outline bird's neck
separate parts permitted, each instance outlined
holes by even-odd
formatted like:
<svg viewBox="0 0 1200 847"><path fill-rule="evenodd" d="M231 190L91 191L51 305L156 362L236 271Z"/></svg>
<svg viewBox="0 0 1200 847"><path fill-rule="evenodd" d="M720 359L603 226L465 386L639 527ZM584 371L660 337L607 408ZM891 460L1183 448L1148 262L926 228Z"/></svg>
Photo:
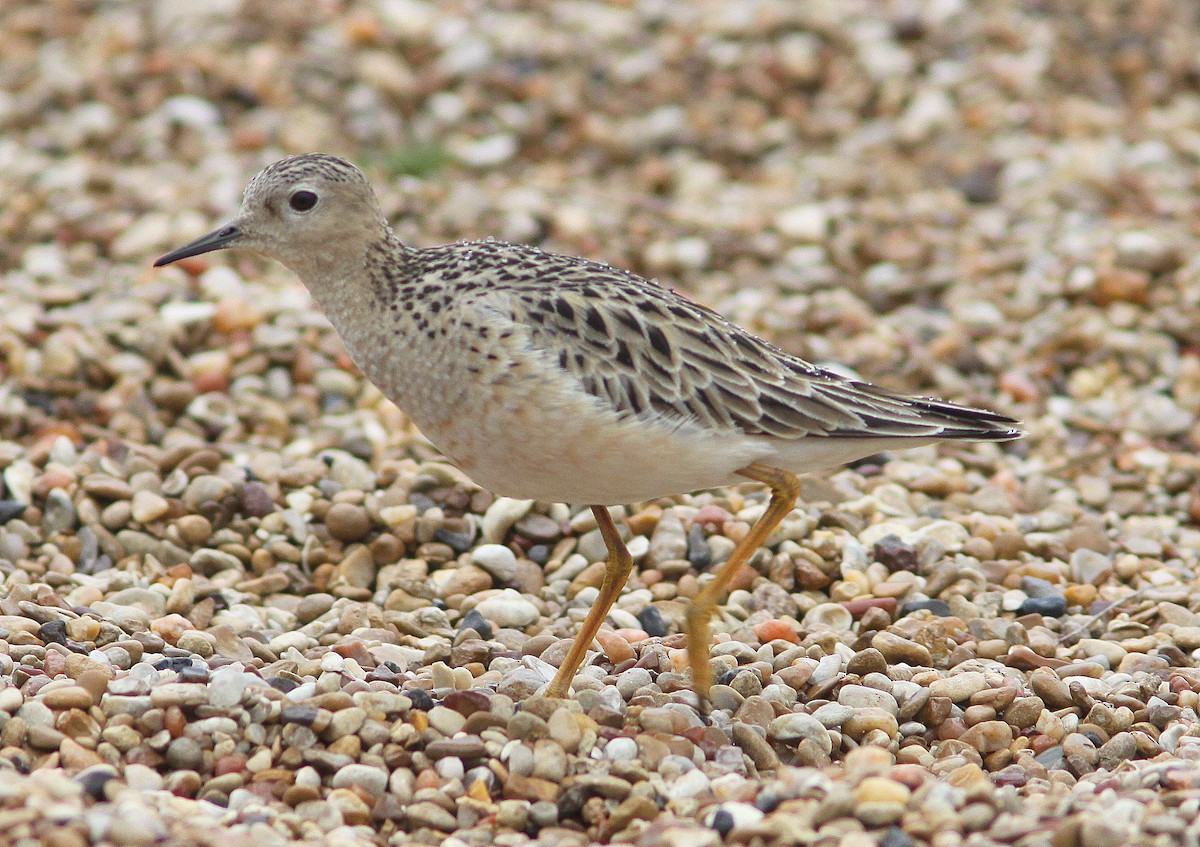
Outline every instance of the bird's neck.
<svg viewBox="0 0 1200 847"><path fill-rule="evenodd" d="M289 257L283 261L304 283L336 328L343 332L343 322L377 309L379 268L383 267L392 273L399 273L413 249L403 244L389 228L336 245L325 251L315 251L302 257Z"/></svg>
<svg viewBox="0 0 1200 847"><path fill-rule="evenodd" d="M395 286L409 283L409 263L419 251L402 243L389 228L376 238L349 251L339 251L345 258L339 261L333 256L322 257L303 264L289 266L307 286L317 303L343 340L353 359L365 370L372 370L363 359L389 335L394 332L394 316L389 308L396 295Z"/></svg>

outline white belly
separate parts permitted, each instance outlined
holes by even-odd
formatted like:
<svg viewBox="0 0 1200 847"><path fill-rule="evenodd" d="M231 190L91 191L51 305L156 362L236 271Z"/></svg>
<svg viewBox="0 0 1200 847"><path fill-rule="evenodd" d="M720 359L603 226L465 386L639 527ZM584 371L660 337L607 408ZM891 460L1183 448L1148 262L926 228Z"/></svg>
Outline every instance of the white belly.
<svg viewBox="0 0 1200 847"><path fill-rule="evenodd" d="M500 495L544 501L597 505L628 503L738 482L735 472L761 457L762 449L741 439L687 436L633 422L614 424L585 418L548 420L534 409L487 425L477 421L477 427L433 437L434 443L478 484Z"/></svg>

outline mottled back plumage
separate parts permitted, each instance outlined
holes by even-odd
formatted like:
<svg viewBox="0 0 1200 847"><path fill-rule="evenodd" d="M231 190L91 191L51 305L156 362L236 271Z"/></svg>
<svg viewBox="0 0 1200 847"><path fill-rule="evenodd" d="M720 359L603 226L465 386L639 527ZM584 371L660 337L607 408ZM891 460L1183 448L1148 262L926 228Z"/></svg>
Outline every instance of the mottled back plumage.
<svg viewBox="0 0 1200 847"><path fill-rule="evenodd" d="M598 262L550 253L531 247L491 241L477 241L415 251L404 271L416 278L463 274L460 259L470 256L465 272L475 279L462 286L461 297L494 302L500 318L526 327L535 346L553 356L559 368L618 414L714 431L790 439L809 437L927 437L999 439L1014 438L1013 421L1001 415L926 398L906 396L816 367L760 339L716 313L642 277Z"/></svg>

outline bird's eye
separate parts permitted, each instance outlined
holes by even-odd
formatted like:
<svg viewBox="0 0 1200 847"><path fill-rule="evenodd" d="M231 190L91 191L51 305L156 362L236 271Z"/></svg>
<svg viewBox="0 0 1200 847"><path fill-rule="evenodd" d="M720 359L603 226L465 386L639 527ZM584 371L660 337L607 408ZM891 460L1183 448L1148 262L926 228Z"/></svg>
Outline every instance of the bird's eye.
<svg viewBox="0 0 1200 847"><path fill-rule="evenodd" d="M311 191L305 190L300 190L293 193L289 198L289 204L292 209L299 212L307 211L313 208L316 204L318 200L317 194Z"/></svg>

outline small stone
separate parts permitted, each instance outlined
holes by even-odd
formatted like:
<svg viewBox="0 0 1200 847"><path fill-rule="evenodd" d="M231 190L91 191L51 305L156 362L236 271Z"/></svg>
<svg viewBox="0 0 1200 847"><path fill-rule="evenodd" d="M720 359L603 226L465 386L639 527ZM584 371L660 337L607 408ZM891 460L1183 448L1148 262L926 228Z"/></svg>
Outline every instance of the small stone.
<svg viewBox="0 0 1200 847"><path fill-rule="evenodd" d="M343 490L360 491L370 491L374 489L377 483L377 477L366 462L342 450L323 451L322 455L329 463L329 478Z"/></svg>
<svg viewBox="0 0 1200 847"><path fill-rule="evenodd" d="M772 641L781 640L795 644L799 644L799 637L793 628L785 622L780 620L768 620L754 626L755 633L761 643L766 644Z"/></svg>
<svg viewBox="0 0 1200 847"><path fill-rule="evenodd" d="M819 243L825 239L830 225L830 214L823 204L802 204L785 210L779 213L774 220L774 226L782 234L798 241Z"/></svg>
<svg viewBox="0 0 1200 847"><path fill-rule="evenodd" d="M345 555L335 568L329 583L334 586L346 586L363 589L369 588L375 580L376 568L369 547L361 544L355 544L349 548Z"/></svg>
<svg viewBox="0 0 1200 847"><path fill-rule="evenodd" d="M472 564L466 563L452 569L440 585L440 595L447 598L457 595L473 595L493 587L493 578L488 572Z"/></svg>
<svg viewBox="0 0 1200 847"><path fill-rule="evenodd" d="M210 658L215 653L215 645L212 637L206 633L194 630L186 630L179 635L176 644L178 648L195 654L203 658Z"/></svg>
<svg viewBox="0 0 1200 847"><path fill-rule="evenodd" d="M1019 729L1025 729L1035 724L1045 708L1045 704L1040 697L1032 696L1017 699L1004 711L1004 720L1012 726Z"/></svg>
<svg viewBox="0 0 1200 847"><path fill-rule="evenodd" d="M515 590L505 589L496 594L479 602L475 608L483 617L500 627L521 629L536 622L540 616L538 608Z"/></svg>
<svg viewBox="0 0 1200 847"><path fill-rule="evenodd" d="M812 712L812 716L828 728L836 728L842 726L854 713L854 707L837 703L826 703Z"/></svg>
<svg viewBox="0 0 1200 847"><path fill-rule="evenodd" d="M61 488L55 488L48 493L44 509L42 523L42 528L45 535L50 536L67 531L74 528L77 520L76 510L69 494Z"/></svg>
<svg viewBox="0 0 1200 847"><path fill-rule="evenodd" d="M844 722L843 729L851 738L860 739L868 733L877 730L881 731L889 738L895 738L898 733L898 724L896 716L884 709L874 708L857 709L854 714Z"/></svg>
<svg viewBox="0 0 1200 847"><path fill-rule="evenodd" d="M872 553L874 560L884 565L889 571L894 573L899 571L916 572L919 566L916 550L893 533L885 536L875 543Z"/></svg>
<svg viewBox="0 0 1200 847"><path fill-rule="evenodd" d="M952 611L948 603L940 599L928 599L926 600L915 600L904 603L900 608L900 616L902 617L910 615L916 612L925 610L937 617L951 617Z"/></svg>
<svg viewBox="0 0 1200 847"><path fill-rule="evenodd" d="M560 707L552 713L547 723L550 738L557 743L568 753L574 753L582 740L582 730L574 714L564 707Z"/></svg>
<svg viewBox="0 0 1200 847"><path fill-rule="evenodd" d="M241 511L246 515L252 517L264 517L274 512L276 507L270 492L264 484L256 480L252 480L243 487L241 494Z"/></svg>
<svg viewBox="0 0 1200 847"><path fill-rule="evenodd" d="M228 666L215 669L210 676L208 693L209 705L218 709L231 709L240 704L249 683L249 675L233 666Z"/></svg>
<svg viewBox="0 0 1200 847"><path fill-rule="evenodd" d="M1179 260L1176 247L1156 233L1143 230L1129 230L1118 234L1116 241L1117 261L1124 266L1152 273L1159 273L1175 266Z"/></svg>
<svg viewBox="0 0 1200 847"><path fill-rule="evenodd" d="M356 787L367 793L371 797L377 799L386 791L389 776L388 772L382 768L361 764L348 764L341 768L334 774L331 784L333 788L347 788Z"/></svg>
<svg viewBox="0 0 1200 847"><path fill-rule="evenodd" d="M1093 583L1112 570L1112 562L1109 557L1090 549L1082 548L1074 551L1071 555L1070 560L1071 575L1074 582L1087 583Z"/></svg>
<svg viewBox="0 0 1200 847"><path fill-rule="evenodd" d="M515 773L511 773L504 787L505 796L514 799L523 799L536 802L540 801L551 802L557 801L560 793L560 785L550 780L529 776L525 776Z"/></svg>
<svg viewBox="0 0 1200 847"><path fill-rule="evenodd" d="M854 789L855 815L865 823L871 826L882 826L895 821L902 815L911 795L911 790L901 783L891 779L871 776L862 780Z"/></svg>
<svg viewBox="0 0 1200 847"><path fill-rule="evenodd" d="M465 724L467 718L459 712L441 705L432 708L428 713L430 725L445 737L450 737L461 730Z"/></svg>
<svg viewBox="0 0 1200 847"><path fill-rule="evenodd" d="M70 709L88 709L96 702L91 692L81 686L65 686L43 693L41 697L43 703L53 709L61 710Z"/></svg>
<svg viewBox="0 0 1200 847"><path fill-rule="evenodd" d="M48 643L65 644L67 635L67 626L65 621L61 620L52 620L43 624L38 628L37 635L43 642Z"/></svg>
<svg viewBox="0 0 1200 847"><path fill-rule="evenodd" d="M939 697L945 697L955 702L960 702L966 700L988 687L984 674L980 672L969 671L954 673L948 677L934 681L928 686L932 696Z"/></svg>
<svg viewBox="0 0 1200 847"><path fill-rule="evenodd" d="M666 636L669 630L665 621L660 611L657 607L650 605L641 610L636 616L646 634L653 638Z"/></svg>
<svg viewBox="0 0 1200 847"><path fill-rule="evenodd" d="M407 807L406 812L409 823L414 827L425 827L444 832L451 832L455 830L457 823L456 817L435 803L428 801L420 801Z"/></svg>
<svg viewBox="0 0 1200 847"><path fill-rule="evenodd" d="M658 564L674 560L684 559L687 551L687 534L682 522L675 509L671 508L663 512L651 537L648 558L651 563Z"/></svg>
<svg viewBox="0 0 1200 847"><path fill-rule="evenodd" d="M1200 626L1180 626L1175 629L1173 633L1173 638L1174 642L1181 650L1190 651L1200 649Z"/></svg>
<svg viewBox="0 0 1200 847"><path fill-rule="evenodd" d="M186 507L192 511L199 511L212 504L218 503L225 498L233 494L235 490L233 484L220 477L209 475L199 475L192 480L184 491L181 499Z"/></svg>
<svg viewBox="0 0 1200 847"><path fill-rule="evenodd" d="M206 542L212 534L212 525L206 517L199 515L187 515L180 518L175 525L182 541L191 546L197 546Z"/></svg>
<svg viewBox="0 0 1200 847"><path fill-rule="evenodd" d="M1018 616L1038 614L1048 617L1061 617L1067 611L1067 600L1064 594L1058 593L1049 596L1037 597L1030 597L1023 602L1016 611Z"/></svg>
<svg viewBox="0 0 1200 847"><path fill-rule="evenodd" d="M514 524L528 514L534 502L530 500L522 500L505 497L498 497L484 513L481 523L483 538L494 545L502 541Z"/></svg>
<svg viewBox="0 0 1200 847"><path fill-rule="evenodd" d="M1068 708L1074 705L1074 701L1067 684L1053 674L1040 673L1030 675L1029 684L1035 695L1050 709L1057 709Z"/></svg>
<svg viewBox="0 0 1200 847"><path fill-rule="evenodd" d="M610 740L604 747L604 754L606 758L615 761L631 761L636 758L638 754L638 750L636 742L630 737L619 736Z"/></svg>
<svg viewBox="0 0 1200 847"><path fill-rule="evenodd" d="M1131 732L1119 732L1101 746L1099 751L1098 764L1101 769L1112 771L1125 762L1137 758L1138 748L1137 740Z"/></svg>
<svg viewBox="0 0 1200 847"><path fill-rule="evenodd" d="M0 499L0 526L2 526L11 520L20 517L28 507L27 504L14 500L6 500Z"/></svg>
<svg viewBox="0 0 1200 847"><path fill-rule="evenodd" d="M298 619L302 624L306 624L316 619L332 608L335 598L330 594L319 592L304 596L296 607L295 612Z"/></svg>
<svg viewBox="0 0 1200 847"><path fill-rule="evenodd" d="M367 535L371 527L371 522L366 510L360 506L348 503L338 502L331 506L325 516L325 525L331 537L340 541L347 542L359 541Z"/></svg>
<svg viewBox="0 0 1200 847"><path fill-rule="evenodd" d="M165 760L168 766L177 770L199 770L203 764L203 751L199 744L193 739L186 737L179 737L171 741L167 748L165 755Z"/></svg>
<svg viewBox="0 0 1200 847"><path fill-rule="evenodd" d="M886 673L888 666L886 657L876 648L867 648L858 652L849 661L847 665L847 673L862 676L872 673Z"/></svg>
<svg viewBox="0 0 1200 847"><path fill-rule="evenodd" d="M853 615L845 606L839 603L821 603L806 611L802 623L805 629L822 629L840 632L849 630L853 624Z"/></svg>
<svg viewBox="0 0 1200 847"><path fill-rule="evenodd" d="M972 726L961 736L959 740L973 747L984 755L1006 748L1013 743L1013 729L1007 722L996 720L981 722Z"/></svg>
<svg viewBox="0 0 1200 847"><path fill-rule="evenodd" d="M894 696L888 692L861 685L844 685L838 693L838 703L851 709L878 708L888 711L894 715L898 713L898 704Z"/></svg>
<svg viewBox="0 0 1200 847"><path fill-rule="evenodd" d="M1105 639L1086 639L1081 639L1077 645L1086 657L1103 657L1112 668L1118 667L1128 653L1128 651L1120 645Z"/></svg>
<svg viewBox="0 0 1200 847"><path fill-rule="evenodd" d="M933 659L928 649L920 644L887 631L880 631L872 638L871 646L876 649L891 663L904 663L917 667L933 667Z"/></svg>
<svg viewBox="0 0 1200 847"><path fill-rule="evenodd" d="M478 547L470 553L471 560L500 583L510 583L515 578L517 571L517 558L510 548L498 544L485 544Z"/></svg>
<svg viewBox="0 0 1200 847"><path fill-rule="evenodd" d="M531 668L519 666L505 674L497 686L497 693L507 696L515 701L520 702L533 696L550 680Z"/></svg>
<svg viewBox="0 0 1200 847"><path fill-rule="evenodd" d="M791 744L806 739L814 740L827 755L832 752L832 741L825 726L810 715L802 713L792 713L775 718L767 727L767 737L783 743Z"/></svg>
<svg viewBox="0 0 1200 847"><path fill-rule="evenodd" d="M600 644L605 654L615 666L630 661L636 657L633 647L627 640L611 630L603 628L597 634L596 639Z"/></svg>
<svg viewBox="0 0 1200 847"><path fill-rule="evenodd" d="M454 758L461 760L472 760L484 757L487 752L487 747L479 736L459 735L453 738L441 739L430 742L425 749L431 759Z"/></svg>
<svg viewBox="0 0 1200 847"><path fill-rule="evenodd" d="M170 511L170 505L167 500L159 495L149 491L136 491L132 497L131 506L132 517L138 522L144 524L160 519Z"/></svg>
<svg viewBox="0 0 1200 847"><path fill-rule="evenodd" d="M529 823L529 804L523 801L513 800L502 800L497 804L496 821L498 826L515 831L522 831L526 829Z"/></svg>

